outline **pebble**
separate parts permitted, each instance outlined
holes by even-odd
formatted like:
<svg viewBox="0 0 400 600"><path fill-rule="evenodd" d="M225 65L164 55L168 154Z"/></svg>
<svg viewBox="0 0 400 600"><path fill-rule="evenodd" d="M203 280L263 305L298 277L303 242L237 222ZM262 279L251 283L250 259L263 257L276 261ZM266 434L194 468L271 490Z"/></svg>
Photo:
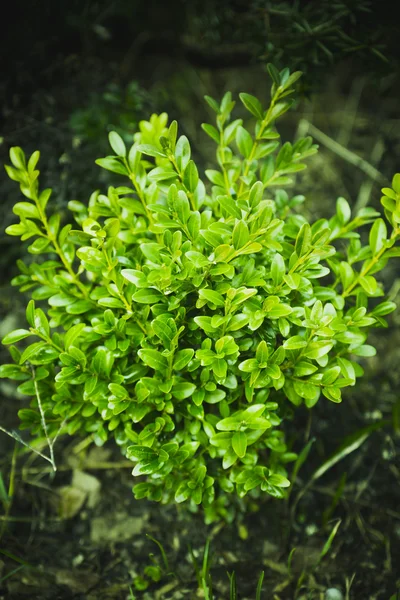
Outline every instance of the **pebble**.
<svg viewBox="0 0 400 600"><path fill-rule="evenodd" d="M344 598L342 593L339 589L335 588L328 588L325 593L324 600L343 600Z"/></svg>

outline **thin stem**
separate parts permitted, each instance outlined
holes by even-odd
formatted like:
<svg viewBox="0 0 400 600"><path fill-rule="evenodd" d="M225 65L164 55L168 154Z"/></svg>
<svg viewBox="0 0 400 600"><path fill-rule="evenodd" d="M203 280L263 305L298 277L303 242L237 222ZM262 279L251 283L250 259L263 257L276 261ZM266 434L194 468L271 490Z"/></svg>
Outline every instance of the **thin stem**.
<svg viewBox="0 0 400 600"><path fill-rule="evenodd" d="M271 103L266 115L261 124L260 129L255 139L249 156L246 160L246 166L243 173L242 178L248 176L251 166L259 141L260 141L265 130L270 124L271 120L271 115L274 107L279 97L278 89L271 101ZM237 195L239 198L243 191L244 181L243 183L243 179L240 184Z"/></svg>
<svg viewBox="0 0 400 600"><path fill-rule="evenodd" d="M196 208L194 198L194 194L188 190L186 186L183 181L183 174L180 170L178 166L174 156L170 155L168 158L174 167L177 173L182 185L185 189L190 202L191 207L193 211L196 211Z"/></svg>
<svg viewBox="0 0 400 600"><path fill-rule="evenodd" d="M370 271L377 262L383 257L385 253L388 248L384 246L371 260L361 271L350 285L342 292L341 296L344 298L348 296L359 282L361 278L365 277ZM391 237L391 241L395 240L400 234L400 227L398 230L397 228L393 230Z"/></svg>
<svg viewBox="0 0 400 600"><path fill-rule="evenodd" d="M331 138L312 124L305 120L301 120L299 127L303 127L318 141L325 145L326 147L351 164L359 168L372 179L378 182L382 185L387 185L388 182L385 176L381 174L378 170L364 159L349 150Z"/></svg>
<svg viewBox="0 0 400 600"><path fill-rule="evenodd" d="M10 432L4 428L0 425L0 431L1 431L7 435L20 443L36 454L38 455L46 461L51 463L51 459L50 458L31 446L27 443L15 432L14 431Z"/></svg>
<svg viewBox="0 0 400 600"><path fill-rule="evenodd" d="M50 241L53 245L56 252L59 256L66 270L72 278L75 284L87 300L89 293L87 289L83 283L79 280L77 275L72 268L65 256L56 238L50 230L47 218L45 212L40 204L38 196L36 191L33 185L31 185L31 189L36 206L40 216L42 222L46 232L46 236Z"/></svg>
<svg viewBox="0 0 400 600"><path fill-rule="evenodd" d="M124 160L124 164L128 171L129 177L133 184L138 197L145 211L148 220L150 225L154 225L155 223L151 213L148 208L144 194L137 181L135 174L132 170L126 157ZM155 235L158 243L161 243L160 235L156 233Z"/></svg>
<svg viewBox="0 0 400 600"><path fill-rule="evenodd" d="M226 191L228 196L231 197L229 182L228 176L224 165L225 158L224 145L224 141L223 137L224 133L222 128L220 134L220 143L219 145L221 149L222 157L222 164L221 166L223 174L225 186Z"/></svg>
<svg viewBox="0 0 400 600"><path fill-rule="evenodd" d="M38 387L37 382L35 378L35 372L33 367L31 367L33 378L34 387L40 413L41 419L42 427L44 431L50 454L50 462L53 468L54 472L57 470L54 457L54 451L53 447L55 442L52 443L49 437L46 420L45 421L45 416L42 404Z"/></svg>
<svg viewBox="0 0 400 600"><path fill-rule="evenodd" d="M0 529L0 540L4 533L7 526L7 522L9 521L9 517L11 509L14 494L14 490L16 467L16 462L18 446L15 444L12 456L10 475L9 477L8 496L7 502L5 504L5 518Z"/></svg>

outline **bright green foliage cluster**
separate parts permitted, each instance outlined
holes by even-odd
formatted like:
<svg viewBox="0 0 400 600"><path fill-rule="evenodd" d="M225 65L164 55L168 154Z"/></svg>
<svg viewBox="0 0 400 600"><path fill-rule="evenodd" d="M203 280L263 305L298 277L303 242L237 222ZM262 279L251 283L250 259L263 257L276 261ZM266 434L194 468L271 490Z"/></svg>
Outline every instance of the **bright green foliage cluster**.
<svg viewBox="0 0 400 600"><path fill-rule="evenodd" d="M187 137L179 135L175 120L167 129L167 115L153 115L149 122L142 122L129 150L115 131L108 136L114 154L98 160L98 165L128 179L128 184L93 193L87 206L75 200L68 204L79 227L61 226L59 215L46 213L51 190L39 191L36 151L27 162L21 148L12 148L7 173L19 183L26 200L13 207L21 222L7 228L8 234L34 240L27 249L39 258L29 266L19 261L21 273L12 283L33 296L25 312L29 328L16 330L5 337L15 364L2 365L0 375L20 381L19 391L32 397L30 408L20 410L21 427L43 436L43 414L50 439L58 433L91 434L98 445L112 437L134 464L133 475L145 478L133 487L136 499L146 497L163 503L188 501L191 510L202 504L207 522L235 518L234 498L257 498L264 493L282 499L289 484L285 465L297 458L285 442L283 423L302 402L310 409L319 400L341 402L341 389L352 385L363 372L356 358L374 355L375 349L366 343L370 328L387 326L384 316L395 309L393 302L374 300L385 295L375 276L400 249L394 246L400 235L400 173L393 179L393 189L384 189L382 201L389 226L371 207L352 215L348 202L339 197L335 216L309 224L303 216L292 212L305 198L288 194L282 187L292 182L291 175L306 168L302 161L317 151L310 137L281 145L275 121L291 107L292 86L301 74L269 68L273 81L270 104L267 109L252 95L240 94L243 105L256 119L255 127L245 128L241 119L230 120L235 103L227 92L220 103L209 97L205 98L216 114L216 126L203 123L203 129L218 144L216 169L204 173L213 186L208 190L200 178ZM368 245L362 246L357 229L372 222ZM12 344L26 338L35 338L22 352ZM45 310L35 306L44 300Z"/></svg>

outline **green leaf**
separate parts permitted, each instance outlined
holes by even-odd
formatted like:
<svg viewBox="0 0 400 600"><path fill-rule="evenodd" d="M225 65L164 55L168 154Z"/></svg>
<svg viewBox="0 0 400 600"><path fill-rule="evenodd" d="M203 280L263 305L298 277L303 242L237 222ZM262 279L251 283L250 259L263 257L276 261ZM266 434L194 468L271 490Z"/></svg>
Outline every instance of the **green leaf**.
<svg viewBox="0 0 400 600"><path fill-rule="evenodd" d="M340 196L337 200L336 206L336 210L339 221L342 226L346 224L350 221L351 217L351 209L349 204L345 198L341 197Z"/></svg>
<svg viewBox="0 0 400 600"><path fill-rule="evenodd" d="M127 168L121 163L121 161L116 158L112 157L101 158L96 160L95 163L105 169L115 173L120 174L127 176L128 172Z"/></svg>
<svg viewBox="0 0 400 600"><path fill-rule="evenodd" d="M296 335L291 337L284 341L283 346L286 350L295 350L306 347L308 342L302 337L300 335Z"/></svg>
<svg viewBox="0 0 400 600"><path fill-rule="evenodd" d="M77 300L72 304L68 305L65 310L69 314L78 315L86 313L92 309L93 309L93 305L91 301L87 300Z"/></svg>
<svg viewBox="0 0 400 600"><path fill-rule="evenodd" d="M237 462L237 458L238 458L236 454L231 447L225 453L223 459L223 469L227 469L229 468Z"/></svg>
<svg viewBox="0 0 400 600"><path fill-rule="evenodd" d="M293 101L290 101L286 102L279 102L275 104L271 112L270 118L271 122L275 120L279 117L281 116L290 109L293 103Z"/></svg>
<svg viewBox="0 0 400 600"><path fill-rule="evenodd" d="M396 173L393 178L392 181L392 186L394 191L398 194L400 194L400 173Z"/></svg>
<svg viewBox="0 0 400 600"><path fill-rule="evenodd" d="M222 448L227 449L231 447L231 443L232 435L230 432L221 432L216 434L212 437L209 439L211 445Z"/></svg>
<svg viewBox="0 0 400 600"><path fill-rule="evenodd" d="M252 186L250 190L248 202L250 207L253 209L259 205L262 199L263 193L263 183L260 181L256 181Z"/></svg>
<svg viewBox="0 0 400 600"><path fill-rule="evenodd" d="M353 331L348 330L343 332L338 333L335 335L335 339L342 343L346 344L350 344L359 346L359 345L363 344L366 338L366 334L362 333L357 330Z"/></svg>
<svg viewBox="0 0 400 600"><path fill-rule="evenodd" d="M98 304L103 307L112 308L125 308L125 307L124 303L120 300L116 298L112 297L103 297L105 298L101 298L98 300Z"/></svg>
<svg viewBox="0 0 400 600"><path fill-rule="evenodd" d="M384 316L391 313L392 312L396 309L397 305L393 302L389 301L385 301L385 302L378 304L371 312L372 315L377 316Z"/></svg>
<svg viewBox="0 0 400 600"><path fill-rule="evenodd" d="M215 291L208 288L204 288L199 290L199 297L215 305L216 306L224 306L225 302L223 297L220 293Z"/></svg>
<svg viewBox="0 0 400 600"><path fill-rule="evenodd" d="M264 115L263 116L263 111L262 106L259 100L255 97L249 94L245 93L240 93L239 96L243 104L249 112L255 116L258 120L262 120Z"/></svg>
<svg viewBox="0 0 400 600"><path fill-rule="evenodd" d="M45 341L42 341L32 344L25 349L20 358L19 363L21 365L25 364L24 363L32 358L34 358L45 345Z"/></svg>
<svg viewBox="0 0 400 600"><path fill-rule="evenodd" d="M265 364L267 363L269 355L269 350L267 344L263 339L258 345L257 347L256 354L256 359L260 365Z"/></svg>
<svg viewBox="0 0 400 600"><path fill-rule="evenodd" d="M335 403L340 403L342 400L341 394L341 390L337 387L324 387L326 388L322 388L322 393L326 398Z"/></svg>
<svg viewBox="0 0 400 600"><path fill-rule="evenodd" d="M274 286L278 286L282 282L285 272L285 263L283 257L279 254L275 254L271 264L271 275Z"/></svg>
<svg viewBox="0 0 400 600"><path fill-rule="evenodd" d="M39 254L46 251L51 243L49 239L45 238L38 238L28 247L28 251L33 254Z"/></svg>
<svg viewBox="0 0 400 600"><path fill-rule="evenodd" d="M175 149L175 156L178 167L182 173L186 168L187 164L189 163L191 152L189 140L185 135L181 135L178 140Z"/></svg>
<svg viewBox="0 0 400 600"><path fill-rule="evenodd" d="M109 378L114 362L115 358L113 352L104 347L100 347L96 349L96 351L92 363L93 368L96 373L105 379Z"/></svg>
<svg viewBox="0 0 400 600"><path fill-rule="evenodd" d="M175 203L175 208L179 221L183 224L187 223L191 214L189 201L186 194L181 189L177 195Z"/></svg>
<svg viewBox="0 0 400 600"><path fill-rule="evenodd" d="M295 71L284 81L285 82L281 81L281 84L284 90L291 88L294 83L302 76L302 72L300 71Z"/></svg>
<svg viewBox="0 0 400 600"><path fill-rule="evenodd" d="M1 343L5 345L12 344L25 338L32 335L32 334L33 333L28 330L24 329L18 329L8 333L3 339Z"/></svg>
<svg viewBox="0 0 400 600"><path fill-rule="evenodd" d="M370 231L369 238L369 242L372 252L373 256L376 256L385 246L387 239L387 228L385 223L383 219L379 218L374 223Z"/></svg>
<svg viewBox="0 0 400 600"><path fill-rule="evenodd" d="M177 351L174 357L173 369L177 371L179 371L183 369L190 361L193 358L194 354L194 350L192 349L184 349Z"/></svg>
<svg viewBox="0 0 400 600"><path fill-rule="evenodd" d="M183 382L174 385L171 392L174 397L179 400L183 400L192 396L196 389L196 385L192 383L187 382Z"/></svg>
<svg viewBox="0 0 400 600"><path fill-rule="evenodd" d="M234 451L239 458L243 458L246 454L247 446L247 437L245 433L243 432L237 431L232 437L232 447Z"/></svg>
<svg viewBox="0 0 400 600"><path fill-rule="evenodd" d="M30 379L31 375L23 371L21 366L14 364L4 364L0 366L0 378L8 378L13 380L22 381Z"/></svg>
<svg viewBox="0 0 400 600"><path fill-rule="evenodd" d="M192 211L190 216L187 222L187 228L192 241L196 241L198 237L200 232L201 221L201 217L199 211Z"/></svg>
<svg viewBox="0 0 400 600"><path fill-rule="evenodd" d="M227 371L227 364L226 360L219 358L217 358L213 360L212 364L212 368L214 373L216 377L220 379L224 379L226 377Z"/></svg>
<svg viewBox="0 0 400 600"><path fill-rule="evenodd" d="M249 230L247 224L242 220L238 220L233 230L232 239L233 246L237 250L241 248L246 245L250 238L249 234Z"/></svg>
<svg viewBox="0 0 400 600"><path fill-rule="evenodd" d="M352 353L356 355L356 356L369 357L375 356L377 352L375 347L374 347L370 345L362 345L352 350Z"/></svg>
<svg viewBox="0 0 400 600"><path fill-rule="evenodd" d="M306 254L310 250L311 246L311 229L309 223L304 223L301 228L296 238L295 249L296 254L300 257Z"/></svg>
<svg viewBox="0 0 400 600"><path fill-rule="evenodd" d="M242 328L248 324L250 317L250 316L243 313L239 313L231 317L227 328L227 332L236 331Z"/></svg>
<svg viewBox="0 0 400 600"><path fill-rule="evenodd" d="M78 257L87 264L93 267L97 268L101 268L106 266L105 258L101 252L96 248L91 247L87 245L86 247L82 247L78 249L76 253Z"/></svg>
<svg viewBox="0 0 400 600"><path fill-rule="evenodd" d="M198 268L209 266L210 262L209 261L202 253L195 251L187 251L186 256L195 267Z"/></svg>
<svg viewBox="0 0 400 600"><path fill-rule="evenodd" d="M172 318L167 318L163 315L159 315L151 324L154 332L160 339L163 343L166 348L170 348L172 341L176 335L177 329L175 322Z"/></svg>
<svg viewBox="0 0 400 600"><path fill-rule="evenodd" d="M292 313L292 309L289 305L281 303L274 306L268 310L268 317L272 319L276 319L281 318L287 316Z"/></svg>
<svg viewBox="0 0 400 600"><path fill-rule="evenodd" d="M298 273L294 273L292 274L288 274L284 275L284 280L290 289L297 289L300 287L301 283L301 277Z"/></svg>
<svg viewBox="0 0 400 600"><path fill-rule="evenodd" d="M321 382L324 385L331 385L335 382L339 375L341 371L341 370L340 366L336 366L331 368L324 372Z"/></svg>
<svg viewBox="0 0 400 600"><path fill-rule="evenodd" d="M120 198L119 198L118 202L119 206L126 209L130 212L136 214L145 215L146 211L141 202L132 198L128 197L124 198L124 197Z"/></svg>
<svg viewBox="0 0 400 600"><path fill-rule="evenodd" d="M165 158L166 154L155 146L148 144L140 144L136 147L137 151L138 151L149 156L156 157L160 157Z"/></svg>
<svg viewBox="0 0 400 600"><path fill-rule="evenodd" d="M148 175L149 180L153 182L161 182L165 181L174 180L177 178L177 174L173 168L169 167L156 167L149 172Z"/></svg>
<svg viewBox="0 0 400 600"><path fill-rule="evenodd" d="M183 177L183 182L185 186L191 193L195 192L199 181L199 177L197 168L193 160L190 160L187 165L184 172Z"/></svg>
<svg viewBox="0 0 400 600"><path fill-rule="evenodd" d="M220 195L221 196L217 196L217 201L220 205L229 215L239 219L243 218L242 217L242 213L240 208L232 198L228 196L224 196Z"/></svg>
<svg viewBox="0 0 400 600"><path fill-rule="evenodd" d="M257 359L253 358L251 359L247 359L239 364L239 369L244 372L252 372L258 370L259 366L259 363Z"/></svg>
<svg viewBox="0 0 400 600"><path fill-rule="evenodd" d="M252 150L253 144L253 140L251 136L247 130L241 126L238 126L236 133L236 142L240 153L247 159L250 155Z"/></svg>
<svg viewBox="0 0 400 600"><path fill-rule="evenodd" d="M166 357L162 355L159 351L151 349L141 349L138 351L138 355L145 364L158 371L162 371L168 368L168 361Z"/></svg>
<svg viewBox="0 0 400 600"><path fill-rule="evenodd" d="M26 317L28 324L32 327L34 326L35 310L35 305L34 300L30 300L28 303L26 310Z"/></svg>
<svg viewBox="0 0 400 600"><path fill-rule="evenodd" d="M271 485L285 488L290 486L290 481L285 477L281 475L277 474L273 474L268 477L268 483Z"/></svg>
<svg viewBox="0 0 400 600"><path fill-rule="evenodd" d="M362 287L367 294L373 296L375 293L377 289L377 283L376 279L372 276L371 275L367 275L359 278L359 282Z"/></svg>
<svg viewBox="0 0 400 600"><path fill-rule="evenodd" d="M53 307L62 307L70 305L77 301L75 296L73 296L69 295L63 292L54 295L49 298L48 301L49 305Z"/></svg>
<svg viewBox="0 0 400 600"><path fill-rule="evenodd" d="M22 236L27 230L27 229L25 225L26 224L21 223L17 224L9 225L5 230L5 231L8 235L15 236Z"/></svg>
<svg viewBox="0 0 400 600"><path fill-rule="evenodd" d="M204 98L211 108L217 113L219 113L220 109L220 108L217 102L211 97L207 95L205 95Z"/></svg>
<svg viewBox="0 0 400 600"><path fill-rule="evenodd" d="M204 131L218 144L220 143L220 135L217 129L213 126L209 124L205 123L204 123L200 125Z"/></svg>
<svg viewBox="0 0 400 600"><path fill-rule="evenodd" d="M26 170L26 160L25 155L23 151L20 147L11 147L9 153L10 159L13 165L18 169L20 169L24 171Z"/></svg>
<svg viewBox="0 0 400 600"><path fill-rule="evenodd" d="M135 302L146 304L154 304L159 302L162 300L163 296L159 291L153 288L142 288L133 294L132 299Z"/></svg>
<svg viewBox="0 0 400 600"><path fill-rule="evenodd" d="M276 86L280 86L281 83L280 78L280 74L278 70L272 63L268 63L267 66L267 70L273 81Z"/></svg>
<svg viewBox="0 0 400 600"><path fill-rule="evenodd" d="M114 151L117 156L124 157L126 156L126 149L125 144L121 137L117 132L113 131L112 130L109 134L109 142L111 147Z"/></svg>
<svg viewBox="0 0 400 600"><path fill-rule="evenodd" d="M159 457L156 451L150 447L138 445L133 445L128 447L127 451L128 455L136 458L143 462L155 460Z"/></svg>
<svg viewBox="0 0 400 600"><path fill-rule="evenodd" d="M35 310L34 326L39 332L40 333L48 338L50 335L50 329L49 325L48 320L44 312L39 308Z"/></svg>
<svg viewBox="0 0 400 600"><path fill-rule="evenodd" d="M38 210L34 204L27 202L19 202L14 205L13 210L14 214L18 215L23 217L36 219L40 220L41 218Z"/></svg>
<svg viewBox="0 0 400 600"><path fill-rule="evenodd" d="M316 342L312 342L308 344L307 348L303 352L303 356L313 359L319 359L326 355L333 347L333 343L326 341L320 341Z"/></svg>

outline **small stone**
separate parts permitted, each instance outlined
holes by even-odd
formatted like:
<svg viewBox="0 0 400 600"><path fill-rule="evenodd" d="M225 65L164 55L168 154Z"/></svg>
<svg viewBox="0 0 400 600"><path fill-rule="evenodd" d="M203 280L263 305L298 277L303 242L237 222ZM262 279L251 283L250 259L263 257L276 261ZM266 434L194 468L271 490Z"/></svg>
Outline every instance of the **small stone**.
<svg viewBox="0 0 400 600"><path fill-rule="evenodd" d="M339 589L335 588L328 588L325 593L324 600L343 600L344 598L342 593Z"/></svg>

